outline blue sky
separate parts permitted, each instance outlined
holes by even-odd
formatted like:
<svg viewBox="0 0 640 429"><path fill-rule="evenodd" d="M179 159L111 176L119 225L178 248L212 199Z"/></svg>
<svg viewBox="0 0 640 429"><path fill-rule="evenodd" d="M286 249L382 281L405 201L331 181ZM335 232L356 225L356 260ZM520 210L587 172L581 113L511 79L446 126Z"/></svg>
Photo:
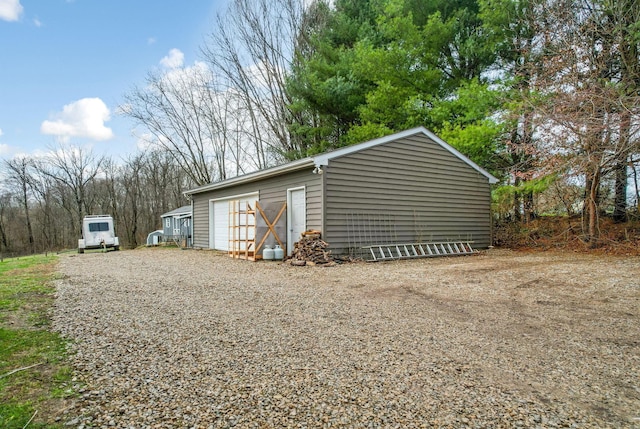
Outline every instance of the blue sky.
<svg viewBox="0 0 640 429"><path fill-rule="evenodd" d="M0 157L9 158L17 154L38 154L61 143L92 148L95 153L121 157L136 151L137 139L132 135L133 121L117 114L117 106L123 102L123 95L136 85L143 86L148 71L191 65L199 59L199 49L212 27L217 12L224 12L226 0L0 0Z"/></svg>

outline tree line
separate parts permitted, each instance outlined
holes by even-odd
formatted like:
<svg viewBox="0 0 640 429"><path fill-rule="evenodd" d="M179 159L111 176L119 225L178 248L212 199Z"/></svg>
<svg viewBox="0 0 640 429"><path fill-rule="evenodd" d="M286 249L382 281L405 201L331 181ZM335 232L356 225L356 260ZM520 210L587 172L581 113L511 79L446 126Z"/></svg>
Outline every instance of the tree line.
<svg viewBox="0 0 640 429"><path fill-rule="evenodd" d="M134 247L145 243L146 235L160 226L160 215L187 203L181 192L191 183L182 169L178 167L172 157L162 151L145 151L131 156L123 162L116 162L112 159L77 147L61 146L44 157L17 157L3 162L4 187L0 193L0 253L6 256L53 251L77 247L77 240L81 237L82 219L86 214L113 214L118 236L124 245Z"/></svg>
<svg viewBox="0 0 640 429"><path fill-rule="evenodd" d="M598 245L600 216L609 213L618 223L626 220L633 202L638 212L638 141L640 86L640 3L636 0L352 0L301 2L293 0L234 0L228 14L219 18L202 52L209 73L216 77L214 93L234 106L232 117L244 121L235 137L256 144L250 154L256 168L357 143L423 124L501 180L501 186L494 191L495 211L500 218L525 223L543 213L582 214L584 241ZM151 78L144 89L130 95L130 104L157 117L173 118L177 108L157 103L150 108L145 96L163 92ZM165 148L183 154L195 147L184 139L176 139L183 147L164 144ZM229 171L219 165L202 169L214 173L213 180L226 177ZM149 119L137 114L140 125L147 126Z"/></svg>
<svg viewBox="0 0 640 429"><path fill-rule="evenodd" d="M114 213L125 244L136 245L157 223L161 212L185 204L180 193L186 187L205 184L417 126L426 126L502 181L494 191L495 217L512 222L527 222L543 213L582 215L584 241L598 246L600 216L608 214L621 223L638 207L640 64L640 3L636 0L349 0L302 2L298 0L232 0L228 10L217 17L201 48L201 62L174 70L150 72L144 82L125 95L121 111L144 130L150 149L121 163L72 148L56 152L45 168L39 160L25 158L7 161L8 177L0 208L0 240L20 230L20 246L70 246L69 236L77 236L81 214L99 211Z"/></svg>

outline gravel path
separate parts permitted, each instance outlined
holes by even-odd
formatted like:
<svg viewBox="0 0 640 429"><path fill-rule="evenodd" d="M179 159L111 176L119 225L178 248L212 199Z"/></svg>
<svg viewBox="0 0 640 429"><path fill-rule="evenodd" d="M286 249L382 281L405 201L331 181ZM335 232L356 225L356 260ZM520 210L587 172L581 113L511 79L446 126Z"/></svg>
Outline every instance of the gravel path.
<svg viewBox="0 0 640 429"><path fill-rule="evenodd" d="M277 263L237 261L213 252L161 249L62 256L54 321L57 329L74 340L75 381L82 393L61 420L69 427L168 428L382 427L387 428L640 427L640 258L604 257L556 253L519 253L496 250L477 256L321 267L293 267Z"/></svg>

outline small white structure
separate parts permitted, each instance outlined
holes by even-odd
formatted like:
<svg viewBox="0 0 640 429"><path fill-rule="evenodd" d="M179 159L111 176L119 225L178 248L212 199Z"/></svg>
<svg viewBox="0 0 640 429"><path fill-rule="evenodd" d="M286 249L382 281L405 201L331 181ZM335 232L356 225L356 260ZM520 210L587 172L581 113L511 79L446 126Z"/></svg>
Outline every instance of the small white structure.
<svg viewBox="0 0 640 429"><path fill-rule="evenodd" d="M115 234L113 218L108 215L88 215L83 218L83 223L82 228L83 238L78 240L78 253L84 253L84 249L111 248L115 250L119 250L119 241Z"/></svg>

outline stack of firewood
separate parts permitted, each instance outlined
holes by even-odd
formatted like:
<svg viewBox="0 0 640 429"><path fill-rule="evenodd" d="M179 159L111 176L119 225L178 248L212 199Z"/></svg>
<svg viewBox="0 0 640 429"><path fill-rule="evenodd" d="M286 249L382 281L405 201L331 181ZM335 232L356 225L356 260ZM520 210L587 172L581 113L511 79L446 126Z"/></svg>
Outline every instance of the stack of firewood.
<svg viewBox="0 0 640 429"><path fill-rule="evenodd" d="M294 247L289 261L290 265L299 266L322 264L335 264L330 250L325 249L330 245L320 238L320 233L316 231L308 231L302 234L302 238L298 242L294 243Z"/></svg>

